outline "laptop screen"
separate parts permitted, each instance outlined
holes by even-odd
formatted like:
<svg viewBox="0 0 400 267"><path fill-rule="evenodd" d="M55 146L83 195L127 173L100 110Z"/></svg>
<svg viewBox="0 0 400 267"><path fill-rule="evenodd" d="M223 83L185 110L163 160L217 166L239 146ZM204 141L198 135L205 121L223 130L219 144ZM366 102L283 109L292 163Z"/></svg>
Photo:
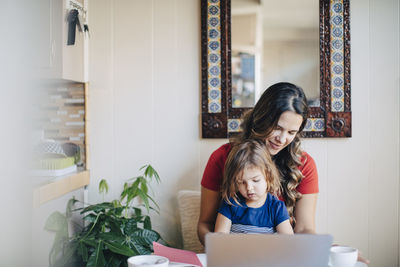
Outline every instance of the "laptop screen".
<svg viewBox="0 0 400 267"><path fill-rule="evenodd" d="M321 267L328 266L329 254L332 241L332 236L328 235L304 234L287 235L275 234L232 234L210 233L206 235L206 242L207 266L210 267L256 267L260 266L285 267Z"/></svg>

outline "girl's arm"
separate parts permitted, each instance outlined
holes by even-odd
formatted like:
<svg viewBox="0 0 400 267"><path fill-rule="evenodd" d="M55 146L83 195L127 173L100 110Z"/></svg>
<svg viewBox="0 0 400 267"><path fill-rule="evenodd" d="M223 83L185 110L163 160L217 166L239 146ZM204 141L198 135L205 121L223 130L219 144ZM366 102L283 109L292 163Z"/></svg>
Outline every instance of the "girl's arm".
<svg viewBox="0 0 400 267"><path fill-rule="evenodd" d="M223 215L219 213L218 213L215 226L215 232L228 233L230 233L231 225L232 225L232 221Z"/></svg>
<svg viewBox="0 0 400 267"><path fill-rule="evenodd" d="M215 221L217 214L217 210L219 206L221 197L219 192L211 190L201 187L201 193L200 214L197 229L198 235L200 242L204 245L205 236L208 232L212 232L214 229Z"/></svg>
<svg viewBox="0 0 400 267"><path fill-rule="evenodd" d="M277 233L282 234L294 234L293 229L289 221L290 220L286 220L280 223L280 224L276 226Z"/></svg>
<svg viewBox="0 0 400 267"><path fill-rule="evenodd" d="M294 215L296 220L296 224L294 230L295 233L309 233L314 234L316 233L315 228L315 218L317 199L317 194L303 194L302 199L298 200L295 206L295 213Z"/></svg>

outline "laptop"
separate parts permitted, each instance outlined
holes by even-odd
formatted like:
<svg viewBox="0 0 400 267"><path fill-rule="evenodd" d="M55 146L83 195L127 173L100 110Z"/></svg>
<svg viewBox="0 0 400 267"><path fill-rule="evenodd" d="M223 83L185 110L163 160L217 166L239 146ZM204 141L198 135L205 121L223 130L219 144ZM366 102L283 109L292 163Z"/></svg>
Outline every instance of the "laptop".
<svg viewBox="0 0 400 267"><path fill-rule="evenodd" d="M232 234L210 233L206 235L205 241L207 260L207 267L266 267L326 267L328 264L330 249L333 239L331 235L303 234L288 235L278 234Z"/></svg>

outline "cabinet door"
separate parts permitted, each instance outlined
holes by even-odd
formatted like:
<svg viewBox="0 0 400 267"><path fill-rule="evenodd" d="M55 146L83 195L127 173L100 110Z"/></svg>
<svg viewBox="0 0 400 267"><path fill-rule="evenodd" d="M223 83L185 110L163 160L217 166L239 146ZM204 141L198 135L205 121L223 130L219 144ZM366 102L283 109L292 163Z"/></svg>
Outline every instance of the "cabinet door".
<svg viewBox="0 0 400 267"><path fill-rule="evenodd" d="M67 80L71 80L81 82L87 82L87 73L86 75L87 62L85 59L87 51L87 37L84 32L79 31L76 27L75 41L75 45L67 45L68 35L68 24L66 20L69 10L63 8L64 12L63 16L64 18L62 24L62 57L63 67L62 78ZM83 0L81 1L74 1L83 5ZM71 0L65 0L62 2L69 1Z"/></svg>
<svg viewBox="0 0 400 267"><path fill-rule="evenodd" d="M34 41L38 43L38 53L36 56L36 63L40 78L61 78L62 65L61 58L61 31L56 29L61 29L61 20L60 22L61 12L57 15L57 10L61 11L62 7L62 0L37 0L38 9L41 15L37 17L37 23L38 35Z"/></svg>
<svg viewBox="0 0 400 267"><path fill-rule="evenodd" d="M69 10L66 9L66 2L71 0L36 0L40 6L41 15L37 25L40 30L38 39L40 50L37 56L37 64L40 78L49 79L62 79L80 82L88 82L87 67L87 55L88 41L83 32L76 30L75 45L67 45L68 33L68 25L67 18Z"/></svg>

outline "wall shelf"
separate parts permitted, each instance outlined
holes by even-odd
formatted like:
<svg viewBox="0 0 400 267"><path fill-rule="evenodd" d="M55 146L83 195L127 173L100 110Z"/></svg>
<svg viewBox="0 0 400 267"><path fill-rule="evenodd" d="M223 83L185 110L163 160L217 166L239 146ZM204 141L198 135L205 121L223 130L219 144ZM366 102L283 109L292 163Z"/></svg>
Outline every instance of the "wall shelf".
<svg viewBox="0 0 400 267"><path fill-rule="evenodd" d="M63 176L58 177L51 180L34 188L33 197L33 204L35 208L49 201L57 198L68 193L76 190L85 186L89 184L90 180L89 170L84 170L73 173Z"/></svg>

